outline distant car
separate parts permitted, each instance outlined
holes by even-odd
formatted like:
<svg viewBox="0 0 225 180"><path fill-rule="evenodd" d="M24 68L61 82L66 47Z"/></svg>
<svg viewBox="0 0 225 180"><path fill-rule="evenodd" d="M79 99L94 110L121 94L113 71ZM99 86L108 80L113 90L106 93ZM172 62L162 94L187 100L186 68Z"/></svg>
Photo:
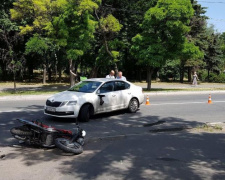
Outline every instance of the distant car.
<svg viewBox="0 0 225 180"><path fill-rule="evenodd" d="M44 113L51 116L69 118L77 118L81 121L89 121L90 117L95 114L103 113L123 109L128 109L132 113L137 111L140 105L144 100L144 95L142 91L142 87L137 86L127 81L117 79L97 78L83 80L66 91L58 93L47 99L46 104L44 108Z"/></svg>

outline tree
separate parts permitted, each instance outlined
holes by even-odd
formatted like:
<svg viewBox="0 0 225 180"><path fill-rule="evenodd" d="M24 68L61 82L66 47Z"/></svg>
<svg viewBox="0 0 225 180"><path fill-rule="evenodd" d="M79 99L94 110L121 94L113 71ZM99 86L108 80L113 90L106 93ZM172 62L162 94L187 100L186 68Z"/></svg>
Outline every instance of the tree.
<svg viewBox="0 0 225 180"><path fill-rule="evenodd" d="M190 31L187 35L187 42L192 43L185 47L185 49L186 49L184 53L181 57L180 70L180 82L183 82L184 75L184 71L187 67L188 71L188 80L190 83L191 79L191 72L196 70L196 68L205 66L204 65L203 58L205 51L207 48L207 38L206 34L207 24L206 20L209 18L205 15L206 11L204 7L203 7L194 0L192 0L191 2L194 10L194 15L191 19L190 24ZM186 48L190 48L189 52ZM192 54L187 55L188 52Z"/></svg>
<svg viewBox="0 0 225 180"><path fill-rule="evenodd" d="M113 37L120 31L123 26L119 23L119 20L114 17L111 12L112 11L108 11L107 7L111 7L112 9L112 5L107 5L106 9L104 3L108 2L107 1L103 1L100 7L97 11L95 8L95 15L98 21L98 25L97 32L96 36L99 41L100 39L99 46L98 55L96 58L96 62L104 62L102 63L105 64L110 64L114 65L115 71L115 75L117 75L118 70L117 65L119 55L120 57L120 52L116 50L116 43L114 43L119 41ZM98 65L99 67L99 63L97 63Z"/></svg>
<svg viewBox="0 0 225 180"><path fill-rule="evenodd" d="M25 54L32 54L34 56L38 56L39 60L41 60L41 62L40 62L43 66L43 84L47 83L46 82L46 78L47 60L49 58L47 58L49 51L48 53L49 48L49 44L50 44L49 40L47 38L43 38L41 37L37 34L34 35L34 36L30 38L28 42L26 44L26 49Z"/></svg>
<svg viewBox="0 0 225 180"><path fill-rule="evenodd" d="M130 52L130 51L132 44L132 38L141 31L140 22L144 21L144 14L150 7L154 7L156 4L156 0L147 1L145 0L125 0L121 1L117 0L107 0L106 3L108 5L110 4L110 6L105 6L113 15L123 26L119 33L117 34L115 38L118 41L116 50L118 51L120 56L119 56L117 64L118 68L122 70L124 75L129 79L136 79L134 78L141 80L142 78L143 71L144 71L141 65L137 65L136 63L136 59L134 57Z"/></svg>
<svg viewBox="0 0 225 180"><path fill-rule="evenodd" d="M62 0L54 1L44 0L34 1L24 0L20 0L14 3L14 7L11 11L12 17L13 19L21 21L20 34L37 33L43 38L47 37L48 39L52 41L52 44L56 44L57 49L64 48L68 59L70 63L70 69L71 85L74 85L73 71L75 63L84 53L84 52L90 48L90 42L94 37L93 33L95 32L96 22L94 21L92 16L93 10L98 8L98 4L91 0Z"/></svg>
<svg viewBox="0 0 225 180"><path fill-rule="evenodd" d="M159 76L160 80L164 81L168 81L172 79L174 82L177 79L179 70L180 64L180 59L175 59L171 60L167 60L165 65L159 70Z"/></svg>
<svg viewBox="0 0 225 180"><path fill-rule="evenodd" d="M213 73L219 74L220 72L220 68L223 63L221 47L219 36L219 34L214 32L214 29L212 25L211 27L209 27L207 32L208 38L208 47L205 55L204 60L206 64L206 68L208 72L208 82L209 80L209 75L210 71L215 72Z"/></svg>
<svg viewBox="0 0 225 180"><path fill-rule="evenodd" d="M40 37L44 39L47 38L49 42L50 41L57 46L64 45L65 45L65 39L62 39L59 35L58 37L54 39L49 37L52 31L52 25L54 21L57 16L64 11L65 7L68 3L66 0L55 1L43 0L37 1L23 0L19 0L13 3L13 9L10 9L11 14L11 18L19 24L20 24L20 35L27 36L31 36L36 33ZM29 47L30 51L27 51L27 54L35 51L31 51L32 47L31 48L32 45L34 50L38 47L43 48L34 43L36 42L40 42L35 40L35 36L34 39L30 38L30 39ZM41 58L45 62L41 63L41 64L45 65L42 67L46 68L46 58ZM43 83L45 83L46 79L45 75L47 74L45 72L43 78ZM59 32L60 36L64 32ZM59 51L59 48L54 47L54 49L58 49ZM42 53L38 55L45 55ZM47 69L44 69L44 73L45 71Z"/></svg>
<svg viewBox="0 0 225 180"><path fill-rule="evenodd" d="M221 45L222 57L221 57L223 61L223 72L225 69L225 32L223 32L220 36Z"/></svg>
<svg viewBox="0 0 225 180"><path fill-rule="evenodd" d="M4 11L0 13L0 38L1 42L0 51L2 63L3 68L2 69L11 71L13 74L14 88L14 92L16 92L16 77L18 72L22 72L23 65L25 60L23 54L23 53L19 47L20 44L22 39L19 35L19 28L16 23L13 23L9 18L8 14Z"/></svg>
<svg viewBox="0 0 225 180"><path fill-rule="evenodd" d="M203 59L204 55L203 52L200 51L199 47L194 44L195 43L190 40L186 40L184 44L183 49L181 52L180 59L180 64L181 68L188 67L188 75L189 83L191 80L191 70L193 67L195 68L199 66L203 66L204 64ZM183 83L184 71L185 70L181 70L180 73L180 82ZM195 72L195 69L194 70Z"/></svg>
<svg viewBox="0 0 225 180"><path fill-rule="evenodd" d="M69 12L64 15L65 17L65 21L68 28L68 33L69 37L66 48L67 50L67 58L69 59L70 65L70 71L71 77L70 75L71 83L69 84L73 85L74 83L74 78L72 78L73 73L72 72L74 68L76 62L87 50L91 48L91 42L94 38L94 34L97 23L94 19L92 14L93 14L95 9L98 9L98 4L93 1L89 0L81 0L79 5L76 7L74 7L73 3L70 4L67 10ZM72 21L70 20L73 19Z"/></svg>
<svg viewBox="0 0 225 180"><path fill-rule="evenodd" d="M181 53L179 53L183 48L185 41L185 34L188 33L189 29L187 25L190 23L190 19L193 15L193 9L190 0L159 0L155 7L150 8L146 13L142 25L142 32L136 35L133 39L132 53L138 60L138 64L146 65L147 71L147 80L148 84L147 86L147 90L151 90L151 80L152 74L154 69L160 67L165 63L166 59L174 59Z"/></svg>

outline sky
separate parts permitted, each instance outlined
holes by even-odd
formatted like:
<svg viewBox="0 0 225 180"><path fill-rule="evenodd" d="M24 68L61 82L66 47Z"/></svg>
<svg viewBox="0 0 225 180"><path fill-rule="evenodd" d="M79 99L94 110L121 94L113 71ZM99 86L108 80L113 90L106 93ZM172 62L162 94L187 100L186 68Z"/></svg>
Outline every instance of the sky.
<svg viewBox="0 0 225 180"><path fill-rule="evenodd" d="M225 0L197 0L200 5L201 3L202 7L207 7L206 11L206 16L208 16L209 17L208 24L212 24L214 25L214 29L221 33L225 32Z"/></svg>

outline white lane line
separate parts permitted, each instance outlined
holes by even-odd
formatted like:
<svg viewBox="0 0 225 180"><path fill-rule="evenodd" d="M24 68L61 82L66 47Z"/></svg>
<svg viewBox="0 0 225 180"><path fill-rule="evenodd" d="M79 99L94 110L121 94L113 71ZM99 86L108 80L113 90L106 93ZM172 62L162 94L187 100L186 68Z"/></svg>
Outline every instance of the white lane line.
<svg viewBox="0 0 225 180"><path fill-rule="evenodd" d="M41 110L39 109L40 110L36 109L38 110L30 109L22 109L18 110L17 109L13 110L10 110L0 111L0 113L4 113L17 112L23 112L21 111L26 112L27 111L31 112L35 112L42 111L42 108Z"/></svg>
<svg viewBox="0 0 225 180"><path fill-rule="evenodd" d="M177 105L192 104L207 104L209 103L205 101L203 102L191 102L177 103L160 103L156 104L158 103L154 104L150 103L150 107L152 104L152 106L163 105ZM213 101L212 104L217 103L225 103L225 101ZM141 104L144 105L146 104Z"/></svg>

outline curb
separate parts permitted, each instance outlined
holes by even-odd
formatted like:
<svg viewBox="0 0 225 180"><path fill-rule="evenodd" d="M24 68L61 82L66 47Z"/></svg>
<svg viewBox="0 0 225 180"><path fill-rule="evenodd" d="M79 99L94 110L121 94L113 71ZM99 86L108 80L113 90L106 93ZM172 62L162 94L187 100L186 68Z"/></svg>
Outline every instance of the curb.
<svg viewBox="0 0 225 180"><path fill-rule="evenodd" d="M9 101L7 100L15 101L26 100L24 101L29 100L48 100L46 99L53 95L54 94L49 94L47 95L28 95L12 96L6 96L0 97L0 101Z"/></svg>
<svg viewBox="0 0 225 180"><path fill-rule="evenodd" d="M198 94L225 94L225 91L215 91L211 90L213 91L174 91L158 92L152 92L146 93L148 92L144 92L145 95L153 96L158 95L183 95Z"/></svg>

